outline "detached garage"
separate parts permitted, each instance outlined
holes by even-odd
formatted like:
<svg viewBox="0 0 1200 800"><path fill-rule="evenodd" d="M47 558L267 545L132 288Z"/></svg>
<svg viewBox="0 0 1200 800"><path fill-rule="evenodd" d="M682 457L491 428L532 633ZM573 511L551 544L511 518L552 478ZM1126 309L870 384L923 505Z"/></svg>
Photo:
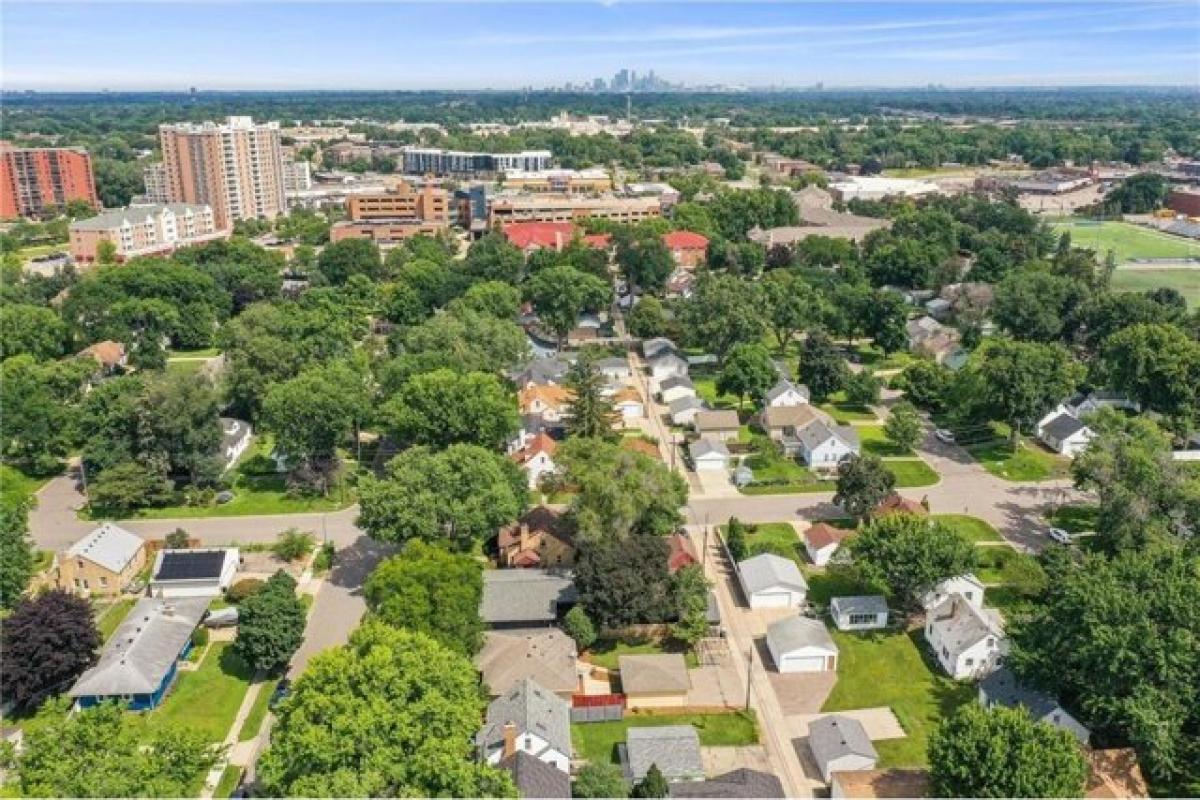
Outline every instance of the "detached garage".
<svg viewBox="0 0 1200 800"><path fill-rule="evenodd" d="M778 672L782 673L835 671L837 667L838 649L821 620L797 616L781 620L768 627L767 634L767 645Z"/></svg>
<svg viewBox="0 0 1200 800"><path fill-rule="evenodd" d="M770 553L764 553L742 561L737 564L739 580L750 608L797 608L804 604L807 590L806 582L795 561Z"/></svg>

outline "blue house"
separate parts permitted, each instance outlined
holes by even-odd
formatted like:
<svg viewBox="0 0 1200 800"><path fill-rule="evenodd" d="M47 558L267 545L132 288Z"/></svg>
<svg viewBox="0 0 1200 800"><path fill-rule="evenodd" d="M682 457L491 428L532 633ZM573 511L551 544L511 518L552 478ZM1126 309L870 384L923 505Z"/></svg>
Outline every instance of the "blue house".
<svg viewBox="0 0 1200 800"><path fill-rule="evenodd" d="M97 664L82 674L68 693L82 709L108 701L124 702L132 710L150 710L159 705L175 678L179 661L187 656L192 646L192 635L206 612L210 599L205 597L168 599L147 597L137 603L108 642Z"/></svg>

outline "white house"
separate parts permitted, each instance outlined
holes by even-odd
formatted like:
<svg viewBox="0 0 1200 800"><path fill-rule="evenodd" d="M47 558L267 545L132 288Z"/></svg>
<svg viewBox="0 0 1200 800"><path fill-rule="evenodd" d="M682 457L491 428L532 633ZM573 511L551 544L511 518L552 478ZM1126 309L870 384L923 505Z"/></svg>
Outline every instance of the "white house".
<svg viewBox="0 0 1200 800"><path fill-rule="evenodd" d="M565 773L569 773L571 752L570 721L570 704L531 679L524 679L516 684L506 693L494 699L488 706L484 726L476 735L476 745L482 758L488 763L494 765L517 752L525 752Z"/></svg>
<svg viewBox="0 0 1200 800"><path fill-rule="evenodd" d="M830 605L831 617L839 630L869 630L887 627L889 613L886 601L881 595L870 595L868 596L848 596L832 598Z"/></svg>
<svg viewBox="0 0 1200 800"><path fill-rule="evenodd" d="M770 553L763 553L737 563L739 581L750 608L797 608L804 604L808 586L795 561Z"/></svg>
<svg viewBox="0 0 1200 800"><path fill-rule="evenodd" d="M645 416L644 404L638 391L633 386L625 386L618 390L614 395L612 399L614 410L618 412L624 420L635 420Z"/></svg>
<svg viewBox="0 0 1200 800"><path fill-rule="evenodd" d="M668 407L668 411L672 424L679 426L690 426L694 424L696 414L706 409L704 402L696 396L687 396L671 402Z"/></svg>
<svg viewBox="0 0 1200 800"><path fill-rule="evenodd" d="M620 381L629 380L632 376L632 372L627 358L614 357L599 359L595 364L598 371L604 376L612 380Z"/></svg>
<svg viewBox="0 0 1200 800"><path fill-rule="evenodd" d="M1090 730L1075 718L1051 695L1023 685L1009 669L1001 667L981 680L978 687L978 702L985 707L1004 706L1009 708L1024 707L1035 721L1041 721L1068 732L1083 745L1089 744Z"/></svg>
<svg viewBox="0 0 1200 800"><path fill-rule="evenodd" d="M642 344L642 350L644 358L649 361L667 353L674 354L678 352L676 345L671 340L664 337L658 337L646 340Z"/></svg>
<svg viewBox="0 0 1200 800"><path fill-rule="evenodd" d="M798 616L790 616L770 624L767 630L766 642L777 671L781 673L812 672L836 672L839 649L821 620Z"/></svg>
<svg viewBox="0 0 1200 800"><path fill-rule="evenodd" d="M718 440L700 439L689 444L688 449L695 471L723 470L728 469L730 461L730 453L724 442Z"/></svg>
<svg viewBox="0 0 1200 800"><path fill-rule="evenodd" d="M815 566L826 566L837 551L845 539L854 533L850 530L840 529L823 522L818 522L810 526L804 533L802 537L808 557Z"/></svg>
<svg viewBox="0 0 1200 800"><path fill-rule="evenodd" d="M668 404L685 397L696 397L697 393L694 384L688 376L674 376L666 379L659 384L659 393L663 402Z"/></svg>
<svg viewBox="0 0 1200 800"><path fill-rule="evenodd" d="M1052 450L1063 455L1073 458L1085 449L1095 433L1083 420L1071 414L1064 412L1042 421L1037 427L1037 434L1040 441Z"/></svg>
<svg viewBox="0 0 1200 800"><path fill-rule="evenodd" d="M852 426L828 425L822 421L816 421L795 432L799 443L799 455L811 469L819 471L829 471L836 470L839 463L849 455L859 454L860 444L858 435Z"/></svg>
<svg viewBox="0 0 1200 800"><path fill-rule="evenodd" d="M861 722L851 717L836 714L819 718L809 723L809 747L823 779L828 783L834 773L871 770L875 768L879 756Z"/></svg>
<svg viewBox="0 0 1200 800"><path fill-rule="evenodd" d="M810 399L810 393L806 385L796 384L782 377L764 396L764 406L769 407L788 407L808 404Z"/></svg>
<svg viewBox="0 0 1200 800"><path fill-rule="evenodd" d="M656 385L660 385L665 380L672 377L687 377L689 370L688 362L671 352L665 352L649 360L649 372Z"/></svg>
<svg viewBox="0 0 1200 800"><path fill-rule="evenodd" d="M554 473L558 468L554 460L557 444L553 438L543 431L534 436L526 445L514 452L510 456L527 475L529 488L534 489L538 487L543 476Z"/></svg>
<svg viewBox="0 0 1200 800"><path fill-rule="evenodd" d="M977 607L958 594L946 598L927 612L924 635L940 665L953 679L980 678L996 668L1002 656L1002 644L1004 640L1001 622L994 610Z"/></svg>
<svg viewBox="0 0 1200 800"><path fill-rule="evenodd" d="M249 446L252 438L252 429L249 422L228 417L220 417L219 421L222 428L221 450L224 461L224 469L228 469L233 466Z"/></svg>
<svg viewBox="0 0 1200 800"><path fill-rule="evenodd" d="M209 549L160 550L156 556L150 584L150 595L159 598L214 597L223 593L232 582L240 562L239 551L235 548L213 548Z"/></svg>
<svg viewBox="0 0 1200 800"><path fill-rule="evenodd" d="M985 588L981 581L973 574L968 573L943 580L922 597L922 607L928 611L952 595L960 595L977 608L983 608Z"/></svg>

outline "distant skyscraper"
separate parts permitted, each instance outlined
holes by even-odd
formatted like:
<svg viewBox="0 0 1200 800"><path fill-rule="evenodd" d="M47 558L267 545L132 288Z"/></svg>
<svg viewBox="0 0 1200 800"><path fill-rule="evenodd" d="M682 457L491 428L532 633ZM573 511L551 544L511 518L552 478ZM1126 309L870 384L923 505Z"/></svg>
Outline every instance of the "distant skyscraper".
<svg viewBox="0 0 1200 800"><path fill-rule="evenodd" d="M160 130L167 197L170 202L204 204L212 206L218 228L224 228L239 220L255 218L272 219L286 212L282 158L278 123L255 124L249 116L229 117L223 125L217 123L161 125Z"/></svg>
<svg viewBox="0 0 1200 800"><path fill-rule="evenodd" d="M86 151L78 148L15 148L0 142L0 218L34 217L51 208L62 210L71 200L81 200L99 208L90 156Z"/></svg>

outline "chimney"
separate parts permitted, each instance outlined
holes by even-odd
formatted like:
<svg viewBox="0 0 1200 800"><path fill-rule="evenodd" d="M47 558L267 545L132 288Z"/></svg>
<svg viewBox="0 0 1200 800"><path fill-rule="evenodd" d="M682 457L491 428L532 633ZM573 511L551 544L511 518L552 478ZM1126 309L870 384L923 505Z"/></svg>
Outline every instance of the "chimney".
<svg viewBox="0 0 1200 800"><path fill-rule="evenodd" d="M517 729L515 723L510 721L505 724L503 730L503 745L502 758L507 758L515 754L516 750Z"/></svg>

